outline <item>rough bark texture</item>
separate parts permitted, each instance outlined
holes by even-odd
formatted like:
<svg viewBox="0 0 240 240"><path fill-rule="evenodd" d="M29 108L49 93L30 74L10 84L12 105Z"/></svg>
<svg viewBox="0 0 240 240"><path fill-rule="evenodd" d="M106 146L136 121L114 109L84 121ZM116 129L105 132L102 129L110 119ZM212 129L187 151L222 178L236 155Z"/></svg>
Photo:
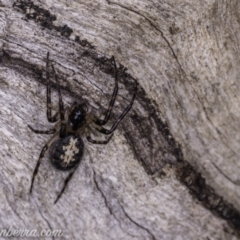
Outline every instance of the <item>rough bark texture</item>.
<svg viewBox="0 0 240 240"><path fill-rule="evenodd" d="M217 0L199 1L182 0L160 1L133 0L113 1L69 1L59 0L19 1L1 0L0 5L0 141L1 158L0 183L1 229L15 228L40 229L63 229L62 239L238 239L240 226L240 163L239 159L240 145L240 94L239 69L240 57L240 2L236 0L230 1ZM86 101L91 111L100 116L107 109L114 85L114 72L109 58L114 55L119 69L120 91L114 109L113 122L128 103L134 91L134 78L138 83L138 94L132 109L107 145L90 145L83 136L85 144L85 153L80 166L57 204L53 203L67 175L51 167L48 154L44 159L34 184L33 193L29 195L31 177L41 149L50 137L45 135L36 135L29 130L28 123L40 129L48 129L51 125L46 118L46 86L45 69L46 55L48 51L59 76L65 104L69 106L75 101ZM53 101L57 110L57 95L55 91Z"/></svg>

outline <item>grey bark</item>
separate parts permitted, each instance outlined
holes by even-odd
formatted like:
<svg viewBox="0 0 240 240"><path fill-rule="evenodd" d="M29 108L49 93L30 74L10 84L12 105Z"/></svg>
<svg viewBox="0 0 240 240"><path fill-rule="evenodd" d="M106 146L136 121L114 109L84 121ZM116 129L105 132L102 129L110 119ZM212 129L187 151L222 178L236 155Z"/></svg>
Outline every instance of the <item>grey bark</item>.
<svg viewBox="0 0 240 240"><path fill-rule="evenodd" d="M2 0L0 4L0 114L0 140L1 158L0 183L1 229L7 229L11 226L16 229L61 229L63 233L62 239L238 239L240 221L240 170L239 151L240 146L239 75L240 5L239 1L145 1L67 1L45 0L35 2ZM106 110L114 85L114 75L109 58L114 55L119 69L120 91L114 109L113 122L128 103L133 93L135 78L138 83L138 94L131 111L118 128L109 144L101 146L88 143L84 137L85 153L80 166L57 204L53 203L63 184L66 174L51 167L48 154L44 159L34 184L33 193L29 195L31 177L41 149L50 137L34 134L27 128L28 124L40 129L48 129L51 125L46 118L46 86L45 73L46 55L48 51L59 76L65 104L69 107L75 100L88 102L89 110L100 116ZM57 95L54 91L53 101L57 110Z"/></svg>

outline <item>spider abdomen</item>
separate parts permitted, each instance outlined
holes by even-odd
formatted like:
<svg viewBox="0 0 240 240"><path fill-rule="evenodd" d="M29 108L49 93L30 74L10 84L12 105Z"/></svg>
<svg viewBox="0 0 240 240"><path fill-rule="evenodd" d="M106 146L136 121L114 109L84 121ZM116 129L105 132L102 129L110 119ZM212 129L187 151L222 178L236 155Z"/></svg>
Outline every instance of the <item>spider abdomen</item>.
<svg viewBox="0 0 240 240"><path fill-rule="evenodd" d="M80 136L71 135L64 138L60 139L53 143L51 151L51 158L50 158L53 165L54 166L58 169L63 170L68 170L73 168L78 165L82 157L83 153L84 144L83 141Z"/></svg>

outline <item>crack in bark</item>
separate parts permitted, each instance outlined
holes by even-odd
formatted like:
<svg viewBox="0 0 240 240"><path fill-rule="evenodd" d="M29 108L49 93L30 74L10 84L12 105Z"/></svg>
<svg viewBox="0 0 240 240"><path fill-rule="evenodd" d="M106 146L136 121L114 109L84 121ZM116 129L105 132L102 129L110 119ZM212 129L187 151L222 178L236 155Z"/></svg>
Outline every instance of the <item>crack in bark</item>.
<svg viewBox="0 0 240 240"><path fill-rule="evenodd" d="M240 180L239 179L237 180L236 181L231 179L228 175L224 173L222 169L220 168L210 159L210 160L212 164L225 178L229 181L235 185L240 186Z"/></svg>
<svg viewBox="0 0 240 240"><path fill-rule="evenodd" d="M25 221L20 217L19 213L15 210L15 206L12 206L11 200L10 202L9 199L7 195L5 193L5 196L7 200L9 206L16 215L16 217L17 215L20 220L21 218L21 222L23 222L26 227Z"/></svg>
<svg viewBox="0 0 240 240"><path fill-rule="evenodd" d="M126 10L134 13L140 16L146 20L153 28L159 32L169 48L170 48L171 51L173 56L177 63L181 71L181 72L185 73L185 72L182 67L175 52L167 38L165 36L162 30L160 29L155 25L153 23L151 20L142 14L136 11L121 4L107 0L105 1L109 4L116 5Z"/></svg>
<svg viewBox="0 0 240 240"><path fill-rule="evenodd" d="M121 223L113 212L110 206L109 206L107 198L104 193L99 186L98 182L96 178L96 174L94 170L92 168L93 174L93 180L96 187L98 191L101 195L104 200L105 205L109 212L114 218L118 223L123 232L124 232L130 236L134 237L134 236L130 234L123 229L121 225Z"/></svg>
<svg viewBox="0 0 240 240"><path fill-rule="evenodd" d="M49 222L43 215L39 208L37 207L38 210L40 214L47 224L52 233L53 233L53 230ZM53 235L52 238L54 240L55 239Z"/></svg>
<svg viewBox="0 0 240 240"><path fill-rule="evenodd" d="M116 217L113 213L109 205L108 204L107 198L99 186L99 185L96 179L96 174L94 170L93 171L93 180L95 185L97 189L100 193L104 200L105 205L108 210L109 210L110 214L114 216L114 218L118 221Z"/></svg>
<svg viewBox="0 0 240 240"><path fill-rule="evenodd" d="M208 121L213 127L219 135L223 135L222 134L218 128L216 127L215 126L209 117L207 113L207 111L205 107L203 102L202 101L199 97L196 91L194 91L198 99L198 100L201 104L206 117ZM240 180L236 180L236 181L232 179L228 176L210 159L211 162L216 169L229 181L235 185L239 186L240 184ZM224 142L222 137L218 138L220 139L222 143L236 155L238 155L225 141Z"/></svg>
<svg viewBox="0 0 240 240"><path fill-rule="evenodd" d="M93 180L95 185L97 189L100 193L104 200L105 205L109 212L117 221L121 229L125 232L130 236L134 237L138 237L139 236L134 236L131 234L130 234L123 229L121 225L121 221L119 221L115 213L113 213L113 211L111 207L108 202L107 198L103 191L101 189L96 178L96 174L94 170L92 168L93 172ZM150 232L150 230L145 227L141 225L135 221L128 215L123 207L120 203L118 199L117 202L125 216L131 222L136 226L142 229L150 235L152 240L156 240L155 236Z"/></svg>
<svg viewBox="0 0 240 240"><path fill-rule="evenodd" d="M129 216L122 205L121 205L119 201L118 202L118 203L120 206L126 217L134 224L138 227L142 229L148 233L151 237L152 240L156 240L156 238L151 231L147 228L138 223Z"/></svg>

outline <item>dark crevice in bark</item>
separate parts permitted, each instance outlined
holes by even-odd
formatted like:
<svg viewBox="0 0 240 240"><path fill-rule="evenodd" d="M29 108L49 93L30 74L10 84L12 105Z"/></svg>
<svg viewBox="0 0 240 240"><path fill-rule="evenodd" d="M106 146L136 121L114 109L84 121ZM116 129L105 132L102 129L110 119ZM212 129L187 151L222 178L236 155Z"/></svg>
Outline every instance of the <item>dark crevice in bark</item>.
<svg viewBox="0 0 240 240"><path fill-rule="evenodd" d="M208 209L218 216L228 221L229 224L236 230L236 234L240 235L240 214L231 204L226 201L220 196L214 192L212 188L206 184L205 180L200 173L196 172L191 165L186 162L182 164L177 167L177 171L176 171L178 179L183 183L190 189L190 193L195 197Z"/></svg>
<svg viewBox="0 0 240 240"><path fill-rule="evenodd" d="M13 3L13 7L19 11L23 12L25 14L27 22L29 20L33 20L37 23L41 25L41 26L50 30L54 30L58 32L64 37L69 38L73 31L71 28L66 25L60 26L56 26L53 22L57 19L55 15L51 14L49 11L42 8L33 3L32 1L28 0L18 0ZM75 36L75 41L84 47L88 46L91 50L95 48L86 40L81 40L79 36Z"/></svg>

